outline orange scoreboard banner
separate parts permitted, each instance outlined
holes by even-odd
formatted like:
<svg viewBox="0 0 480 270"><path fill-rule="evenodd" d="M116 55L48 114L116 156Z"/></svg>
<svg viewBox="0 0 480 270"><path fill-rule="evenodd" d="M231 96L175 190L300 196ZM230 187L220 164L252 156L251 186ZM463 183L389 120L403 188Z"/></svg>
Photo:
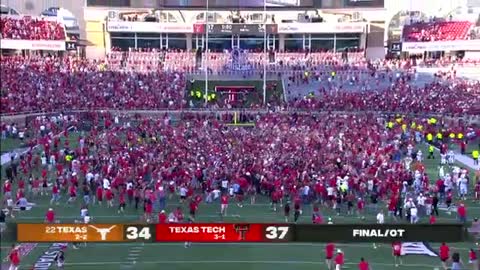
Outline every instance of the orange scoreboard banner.
<svg viewBox="0 0 480 270"><path fill-rule="evenodd" d="M17 224L17 241L22 242L114 242L139 241L147 241L152 239L152 234L148 225L110 224Z"/></svg>

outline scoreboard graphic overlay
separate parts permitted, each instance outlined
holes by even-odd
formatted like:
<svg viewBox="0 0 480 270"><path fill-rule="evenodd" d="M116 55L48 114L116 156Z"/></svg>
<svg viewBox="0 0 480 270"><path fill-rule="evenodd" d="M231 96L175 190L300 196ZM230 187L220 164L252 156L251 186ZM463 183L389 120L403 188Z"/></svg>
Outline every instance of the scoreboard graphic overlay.
<svg viewBox="0 0 480 270"><path fill-rule="evenodd" d="M461 225L332 225L298 224L250 224L246 223L184 224L178 223L174 224L158 224L154 225L146 224L17 224L17 242L151 242L333 242L391 242L395 241L418 242L460 242L468 240L467 230Z"/></svg>

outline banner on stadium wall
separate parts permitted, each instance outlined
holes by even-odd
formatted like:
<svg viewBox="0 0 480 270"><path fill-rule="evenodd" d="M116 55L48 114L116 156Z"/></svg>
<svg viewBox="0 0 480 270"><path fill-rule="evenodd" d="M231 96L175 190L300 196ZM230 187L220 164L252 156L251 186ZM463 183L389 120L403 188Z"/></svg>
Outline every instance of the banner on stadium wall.
<svg viewBox="0 0 480 270"><path fill-rule="evenodd" d="M480 51L480 40L458 40L454 41L447 41L425 42L406 42L402 43L402 50L406 52L413 53L422 53L426 51Z"/></svg>
<svg viewBox="0 0 480 270"><path fill-rule="evenodd" d="M20 40L0 39L0 48L3 49L26 50L37 50L60 51L65 51L66 44L65 40L58 40L60 41L54 40Z"/></svg>
<svg viewBox="0 0 480 270"><path fill-rule="evenodd" d="M193 33L193 24L169 23L147 22L137 22L115 21L107 21L107 32L120 32L143 33Z"/></svg>
<svg viewBox="0 0 480 270"><path fill-rule="evenodd" d="M309 33L361 33L365 32L366 27L366 23L327 23L321 22L323 23L284 23L278 24L278 33L290 34Z"/></svg>

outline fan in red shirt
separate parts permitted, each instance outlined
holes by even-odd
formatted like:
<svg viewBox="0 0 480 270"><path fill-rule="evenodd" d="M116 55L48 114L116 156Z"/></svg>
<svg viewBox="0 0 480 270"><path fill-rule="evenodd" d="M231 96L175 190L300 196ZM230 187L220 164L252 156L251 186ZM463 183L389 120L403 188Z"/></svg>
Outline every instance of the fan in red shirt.
<svg viewBox="0 0 480 270"><path fill-rule="evenodd" d="M177 208L174 213L175 219L176 217L177 222L182 223L184 219L184 215L181 207L177 207Z"/></svg>
<svg viewBox="0 0 480 270"><path fill-rule="evenodd" d="M475 250L474 249L470 249L469 254L469 263L473 265L473 269L478 269L478 265L477 254Z"/></svg>
<svg viewBox="0 0 480 270"><path fill-rule="evenodd" d="M195 219L195 215L198 208L198 204L196 200L194 199L196 198L192 198L189 204L189 211L190 217L193 221Z"/></svg>
<svg viewBox="0 0 480 270"><path fill-rule="evenodd" d="M460 203L457 209L458 218L460 222L465 224L467 220L467 212L465 204L461 203Z"/></svg>
<svg viewBox="0 0 480 270"><path fill-rule="evenodd" d="M149 223L151 220L153 208L152 202L148 199L145 199L144 204L145 205L144 210L144 218L147 223Z"/></svg>
<svg viewBox="0 0 480 270"><path fill-rule="evenodd" d="M103 195L103 189L101 185L99 185L96 190L96 197L99 205L103 204L102 203Z"/></svg>
<svg viewBox="0 0 480 270"><path fill-rule="evenodd" d="M58 206L60 197L59 191L59 188L57 184L54 184L52 188L52 197L50 201L50 204L56 203Z"/></svg>
<svg viewBox="0 0 480 270"><path fill-rule="evenodd" d="M396 267L397 267L402 264L401 253L402 246L401 242L395 242L393 243L392 244L392 254L394 258L394 263Z"/></svg>
<svg viewBox="0 0 480 270"><path fill-rule="evenodd" d="M159 212L158 216L158 220L159 224L163 224L167 223L167 216L165 212L165 210L163 210Z"/></svg>
<svg viewBox="0 0 480 270"><path fill-rule="evenodd" d="M327 269L329 270L333 270L333 266L332 261L334 255L335 245L334 243L328 243L325 247L325 254Z"/></svg>
<svg viewBox="0 0 480 270"><path fill-rule="evenodd" d="M429 223L432 225L436 223L436 218L433 212L430 216Z"/></svg>
<svg viewBox="0 0 480 270"><path fill-rule="evenodd" d="M19 251L15 245L13 243L12 247L12 251L11 249L9 256L10 265L9 270L17 270L19 265L20 265L20 255Z"/></svg>
<svg viewBox="0 0 480 270"><path fill-rule="evenodd" d="M55 221L55 214L52 208L49 208L45 216L45 222L51 224L53 224Z"/></svg>
<svg viewBox="0 0 480 270"><path fill-rule="evenodd" d="M338 250L334 260L335 262L335 270L341 270L344 264L344 255L342 251L340 250Z"/></svg>
<svg viewBox="0 0 480 270"><path fill-rule="evenodd" d="M7 198L11 196L11 193L12 189L11 184L9 180L5 180L3 191L6 198L7 196Z"/></svg>
<svg viewBox="0 0 480 270"><path fill-rule="evenodd" d="M227 194L223 194L221 197L221 215L222 217L227 215L227 213L228 203L229 199Z"/></svg>
<svg viewBox="0 0 480 270"><path fill-rule="evenodd" d="M368 262L362 257L359 264L358 265L358 269L361 270L370 270L370 267Z"/></svg>
<svg viewBox="0 0 480 270"><path fill-rule="evenodd" d="M442 243L439 249L439 253L440 259L442 263L442 267L443 265L444 269L445 269L449 268L447 266L447 262L449 258L449 255L450 249L446 243Z"/></svg>
<svg viewBox="0 0 480 270"><path fill-rule="evenodd" d="M272 207L274 211L277 211L277 207L281 197L280 191L276 190L271 193Z"/></svg>
<svg viewBox="0 0 480 270"><path fill-rule="evenodd" d="M69 194L70 198L68 199L67 203L71 203L75 201L77 196L77 192L76 187L75 185L70 185L69 190Z"/></svg>
<svg viewBox="0 0 480 270"><path fill-rule="evenodd" d="M118 213L123 213L126 206L125 193L126 192L122 189L119 194L119 206Z"/></svg>
<svg viewBox="0 0 480 270"><path fill-rule="evenodd" d="M105 197L107 202L107 206L109 207L113 207L113 201L114 195L110 188L109 188L107 189L106 189L105 193Z"/></svg>

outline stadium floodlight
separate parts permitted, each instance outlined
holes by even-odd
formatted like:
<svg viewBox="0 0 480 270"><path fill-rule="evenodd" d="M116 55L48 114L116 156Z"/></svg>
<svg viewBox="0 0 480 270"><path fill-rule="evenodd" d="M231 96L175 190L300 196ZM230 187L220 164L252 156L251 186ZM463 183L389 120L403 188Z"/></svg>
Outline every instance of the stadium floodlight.
<svg viewBox="0 0 480 270"><path fill-rule="evenodd" d="M264 10L263 14L264 28L264 47L263 66L263 105L266 106L266 92L267 64L267 41L268 43L267 36L266 26L267 20L267 15L266 10L267 4L267 0L264 0Z"/></svg>

